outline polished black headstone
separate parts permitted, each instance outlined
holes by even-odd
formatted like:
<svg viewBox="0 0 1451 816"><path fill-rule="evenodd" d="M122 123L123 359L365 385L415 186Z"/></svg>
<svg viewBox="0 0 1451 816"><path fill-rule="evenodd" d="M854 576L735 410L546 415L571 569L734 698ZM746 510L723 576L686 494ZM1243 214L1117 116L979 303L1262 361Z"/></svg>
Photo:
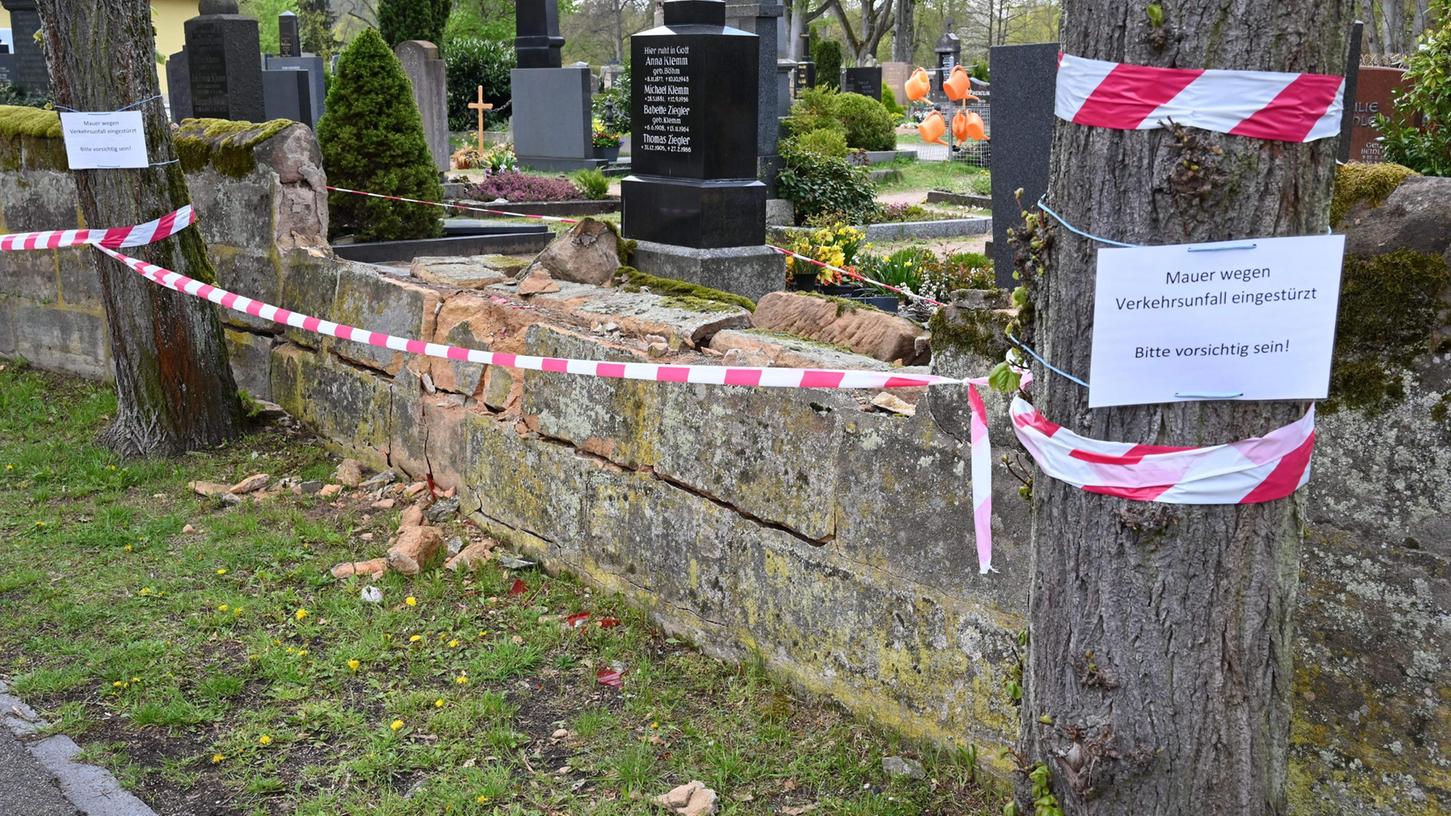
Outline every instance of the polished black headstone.
<svg viewBox="0 0 1451 816"><path fill-rule="evenodd" d="M937 43L934 49L937 57L937 66L938 70L933 77L933 90L939 99L945 99L943 84L948 77L952 69L961 62L961 42L959 36L952 31L953 25L952 20L947 20L947 29Z"/></svg>
<svg viewBox="0 0 1451 816"><path fill-rule="evenodd" d="M633 76L632 103L632 175L622 182L623 230L628 238L700 249L762 245L764 237L766 187L758 179L759 37L725 25L725 4L719 0L674 0L664 5L665 25L634 35L631 41Z"/></svg>
<svg viewBox="0 0 1451 816"><path fill-rule="evenodd" d="M286 57L298 57L302 55L299 27L299 19L297 15L289 10L280 14L278 19L279 37L279 56Z"/></svg>
<svg viewBox="0 0 1451 816"><path fill-rule="evenodd" d="M44 54L34 39L36 33L40 28L40 19L35 0L4 0L0 3L10 14L15 57L12 83L16 88L37 93L49 93L49 74Z"/></svg>
<svg viewBox="0 0 1451 816"><path fill-rule="evenodd" d="M285 119L312 126L317 123L312 119L311 82L307 71L300 68L277 68L263 71L264 103L264 120Z"/></svg>
<svg viewBox="0 0 1451 816"><path fill-rule="evenodd" d="M0 82L7 83L13 83L15 72L15 55L6 50L0 52Z"/></svg>
<svg viewBox="0 0 1451 816"><path fill-rule="evenodd" d="M236 4L222 1L203 4L203 11L219 9L228 13L204 14L186 21L184 28L193 113L196 117L260 122L266 120L258 24L256 20L235 13Z"/></svg>
<svg viewBox="0 0 1451 816"><path fill-rule="evenodd" d="M558 68L562 66L561 49L565 42L559 31L558 10L556 0L516 0L516 35L515 44L518 68Z"/></svg>
<svg viewBox="0 0 1451 816"><path fill-rule="evenodd" d="M192 101L190 87L189 60L185 47L183 50L171 55L167 60L165 67L168 84L168 95L172 120L178 123L184 119L193 117Z"/></svg>
<svg viewBox="0 0 1451 816"><path fill-rule="evenodd" d="M876 99L880 99L882 95L881 91L883 72L880 66L873 67L859 67L846 69L842 91L849 93L854 93Z"/></svg>
<svg viewBox="0 0 1451 816"><path fill-rule="evenodd" d="M1013 289L1013 252L1008 240L1008 230L1022 228L1021 209L1034 203L1047 191L1049 181L1059 43L995 46L990 51L992 84L991 111L993 132L1011 134L1011 138L995 139L992 143L993 258L997 283L1001 287ZM1021 188L1023 205L1019 204L1016 193Z"/></svg>

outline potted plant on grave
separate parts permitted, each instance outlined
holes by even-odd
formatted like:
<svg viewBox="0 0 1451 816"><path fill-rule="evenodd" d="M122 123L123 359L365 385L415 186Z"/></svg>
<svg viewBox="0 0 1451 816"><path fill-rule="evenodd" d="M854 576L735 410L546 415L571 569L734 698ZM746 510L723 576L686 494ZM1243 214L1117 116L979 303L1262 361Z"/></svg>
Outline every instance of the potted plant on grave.
<svg viewBox="0 0 1451 816"><path fill-rule="evenodd" d="M595 121L592 142L594 149L595 158L610 162L618 161L622 140L620 134L605 129L601 123Z"/></svg>

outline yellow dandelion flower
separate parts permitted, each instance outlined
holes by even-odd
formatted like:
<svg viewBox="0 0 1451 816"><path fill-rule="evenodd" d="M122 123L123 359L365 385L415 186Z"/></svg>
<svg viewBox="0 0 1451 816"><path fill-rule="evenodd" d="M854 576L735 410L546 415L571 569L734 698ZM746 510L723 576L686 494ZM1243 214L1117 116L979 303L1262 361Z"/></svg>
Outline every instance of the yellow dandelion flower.
<svg viewBox="0 0 1451 816"><path fill-rule="evenodd" d="M141 682L141 678L137 677L132 677L130 681L133 684L138 684Z"/></svg>
<svg viewBox="0 0 1451 816"><path fill-rule="evenodd" d="M211 760L211 764L215 765L220 763L225 760L225 755L218 753L212 755Z"/></svg>
<svg viewBox="0 0 1451 816"><path fill-rule="evenodd" d="M460 641L457 639L452 639L447 644L449 648L458 648L460 645Z"/></svg>
<svg viewBox="0 0 1451 816"><path fill-rule="evenodd" d="M485 795L480 795L476 797L476 803L483 804L487 803L491 801L489 796Z"/></svg>
<svg viewBox="0 0 1451 816"><path fill-rule="evenodd" d="M467 675L462 673L455 678L456 684L460 685L464 685L468 684L469 680Z"/></svg>
<svg viewBox="0 0 1451 816"><path fill-rule="evenodd" d="M395 720L390 723L390 729L394 732L400 731L404 726L404 722L401 720Z"/></svg>
<svg viewBox="0 0 1451 816"><path fill-rule="evenodd" d="M7 464L6 467L6 471L13 471L15 467L13 464Z"/></svg>
<svg viewBox="0 0 1451 816"><path fill-rule="evenodd" d="M217 606L217 611L224 613L230 611L229 604L224 603Z"/></svg>
<svg viewBox="0 0 1451 816"><path fill-rule="evenodd" d="M405 604L410 607L417 607L417 601L416 597L412 596L408 596L405 600Z"/></svg>
<svg viewBox="0 0 1451 816"><path fill-rule="evenodd" d="M358 671L360 669L361 663L358 659L351 659L347 661L347 665L350 670L354 672Z"/></svg>
<svg viewBox="0 0 1451 816"><path fill-rule="evenodd" d="M434 704L435 708L443 708L445 705L445 700L441 698L435 700Z"/></svg>
<svg viewBox="0 0 1451 816"><path fill-rule="evenodd" d="M219 568L215 570L215 574L219 576L225 576L228 572L228 568Z"/></svg>
<svg viewBox="0 0 1451 816"><path fill-rule="evenodd" d="M35 527L39 528L43 528L46 526L46 522L42 521L35 521Z"/></svg>
<svg viewBox="0 0 1451 816"><path fill-rule="evenodd" d="M415 634L410 637L409 640L411 643L415 643L423 641L423 636Z"/></svg>
<svg viewBox="0 0 1451 816"><path fill-rule="evenodd" d="M294 616L297 621L301 621L310 615L309 611L304 608L298 608L294 614Z"/></svg>
<svg viewBox="0 0 1451 816"><path fill-rule="evenodd" d="M259 745L265 747L270 745L273 740L271 736L266 734L264 734L259 737L258 741Z"/></svg>
<svg viewBox="0 0 1451 816"><path fill-rule="evenodd" d="M308 652L305 648L297 650L297 656L306 656Z"/></svg>
<svg viewBox="0 0 1451 816"><path fill-rule="evenodd" d="M118 680L113 682L113 688L122 688L126 685L123 682Z"/></svg>
<svg viewBox="0 0 1451 816"><path fill-rule="evenodd" d="M234 609L234 616L239 617L243 614L243 607L238 607Z"/></svg>

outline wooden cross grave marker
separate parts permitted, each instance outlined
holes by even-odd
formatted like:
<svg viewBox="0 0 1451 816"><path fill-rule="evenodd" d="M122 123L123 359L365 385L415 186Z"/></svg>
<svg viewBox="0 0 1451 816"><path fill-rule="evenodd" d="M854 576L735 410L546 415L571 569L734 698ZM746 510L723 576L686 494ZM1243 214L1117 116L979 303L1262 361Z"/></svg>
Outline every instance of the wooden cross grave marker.
<svg viewBox="0 0 1451 816"><path fill-rule="evenodd" d="M484 89L480 84L477 89L477 101L468 103L467 108L478 111L478 122L477 133L478 151L481 156L485 153L485 112L493 109L492 104L485 103L483 95Z"/></svg>

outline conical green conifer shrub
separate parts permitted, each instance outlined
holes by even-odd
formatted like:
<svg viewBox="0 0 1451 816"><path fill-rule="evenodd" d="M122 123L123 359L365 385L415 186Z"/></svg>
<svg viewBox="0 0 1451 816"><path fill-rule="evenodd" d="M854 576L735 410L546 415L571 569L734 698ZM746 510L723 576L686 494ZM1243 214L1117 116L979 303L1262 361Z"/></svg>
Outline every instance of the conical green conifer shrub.
<svg viewBox="0 0 1451 816"><path fill-rule="evenodd" d="M438 202L442 200L442 187L426 142L421 118L413 98L411 86L397 58L376 30L366 30L342 53L327 99L326 114L317 127L328 182L334 186ZM426 206L333 192L330 196L330 233L334 236L352 234L359 241L399 240L437 237L443 232L438 210Z"/></svg>

